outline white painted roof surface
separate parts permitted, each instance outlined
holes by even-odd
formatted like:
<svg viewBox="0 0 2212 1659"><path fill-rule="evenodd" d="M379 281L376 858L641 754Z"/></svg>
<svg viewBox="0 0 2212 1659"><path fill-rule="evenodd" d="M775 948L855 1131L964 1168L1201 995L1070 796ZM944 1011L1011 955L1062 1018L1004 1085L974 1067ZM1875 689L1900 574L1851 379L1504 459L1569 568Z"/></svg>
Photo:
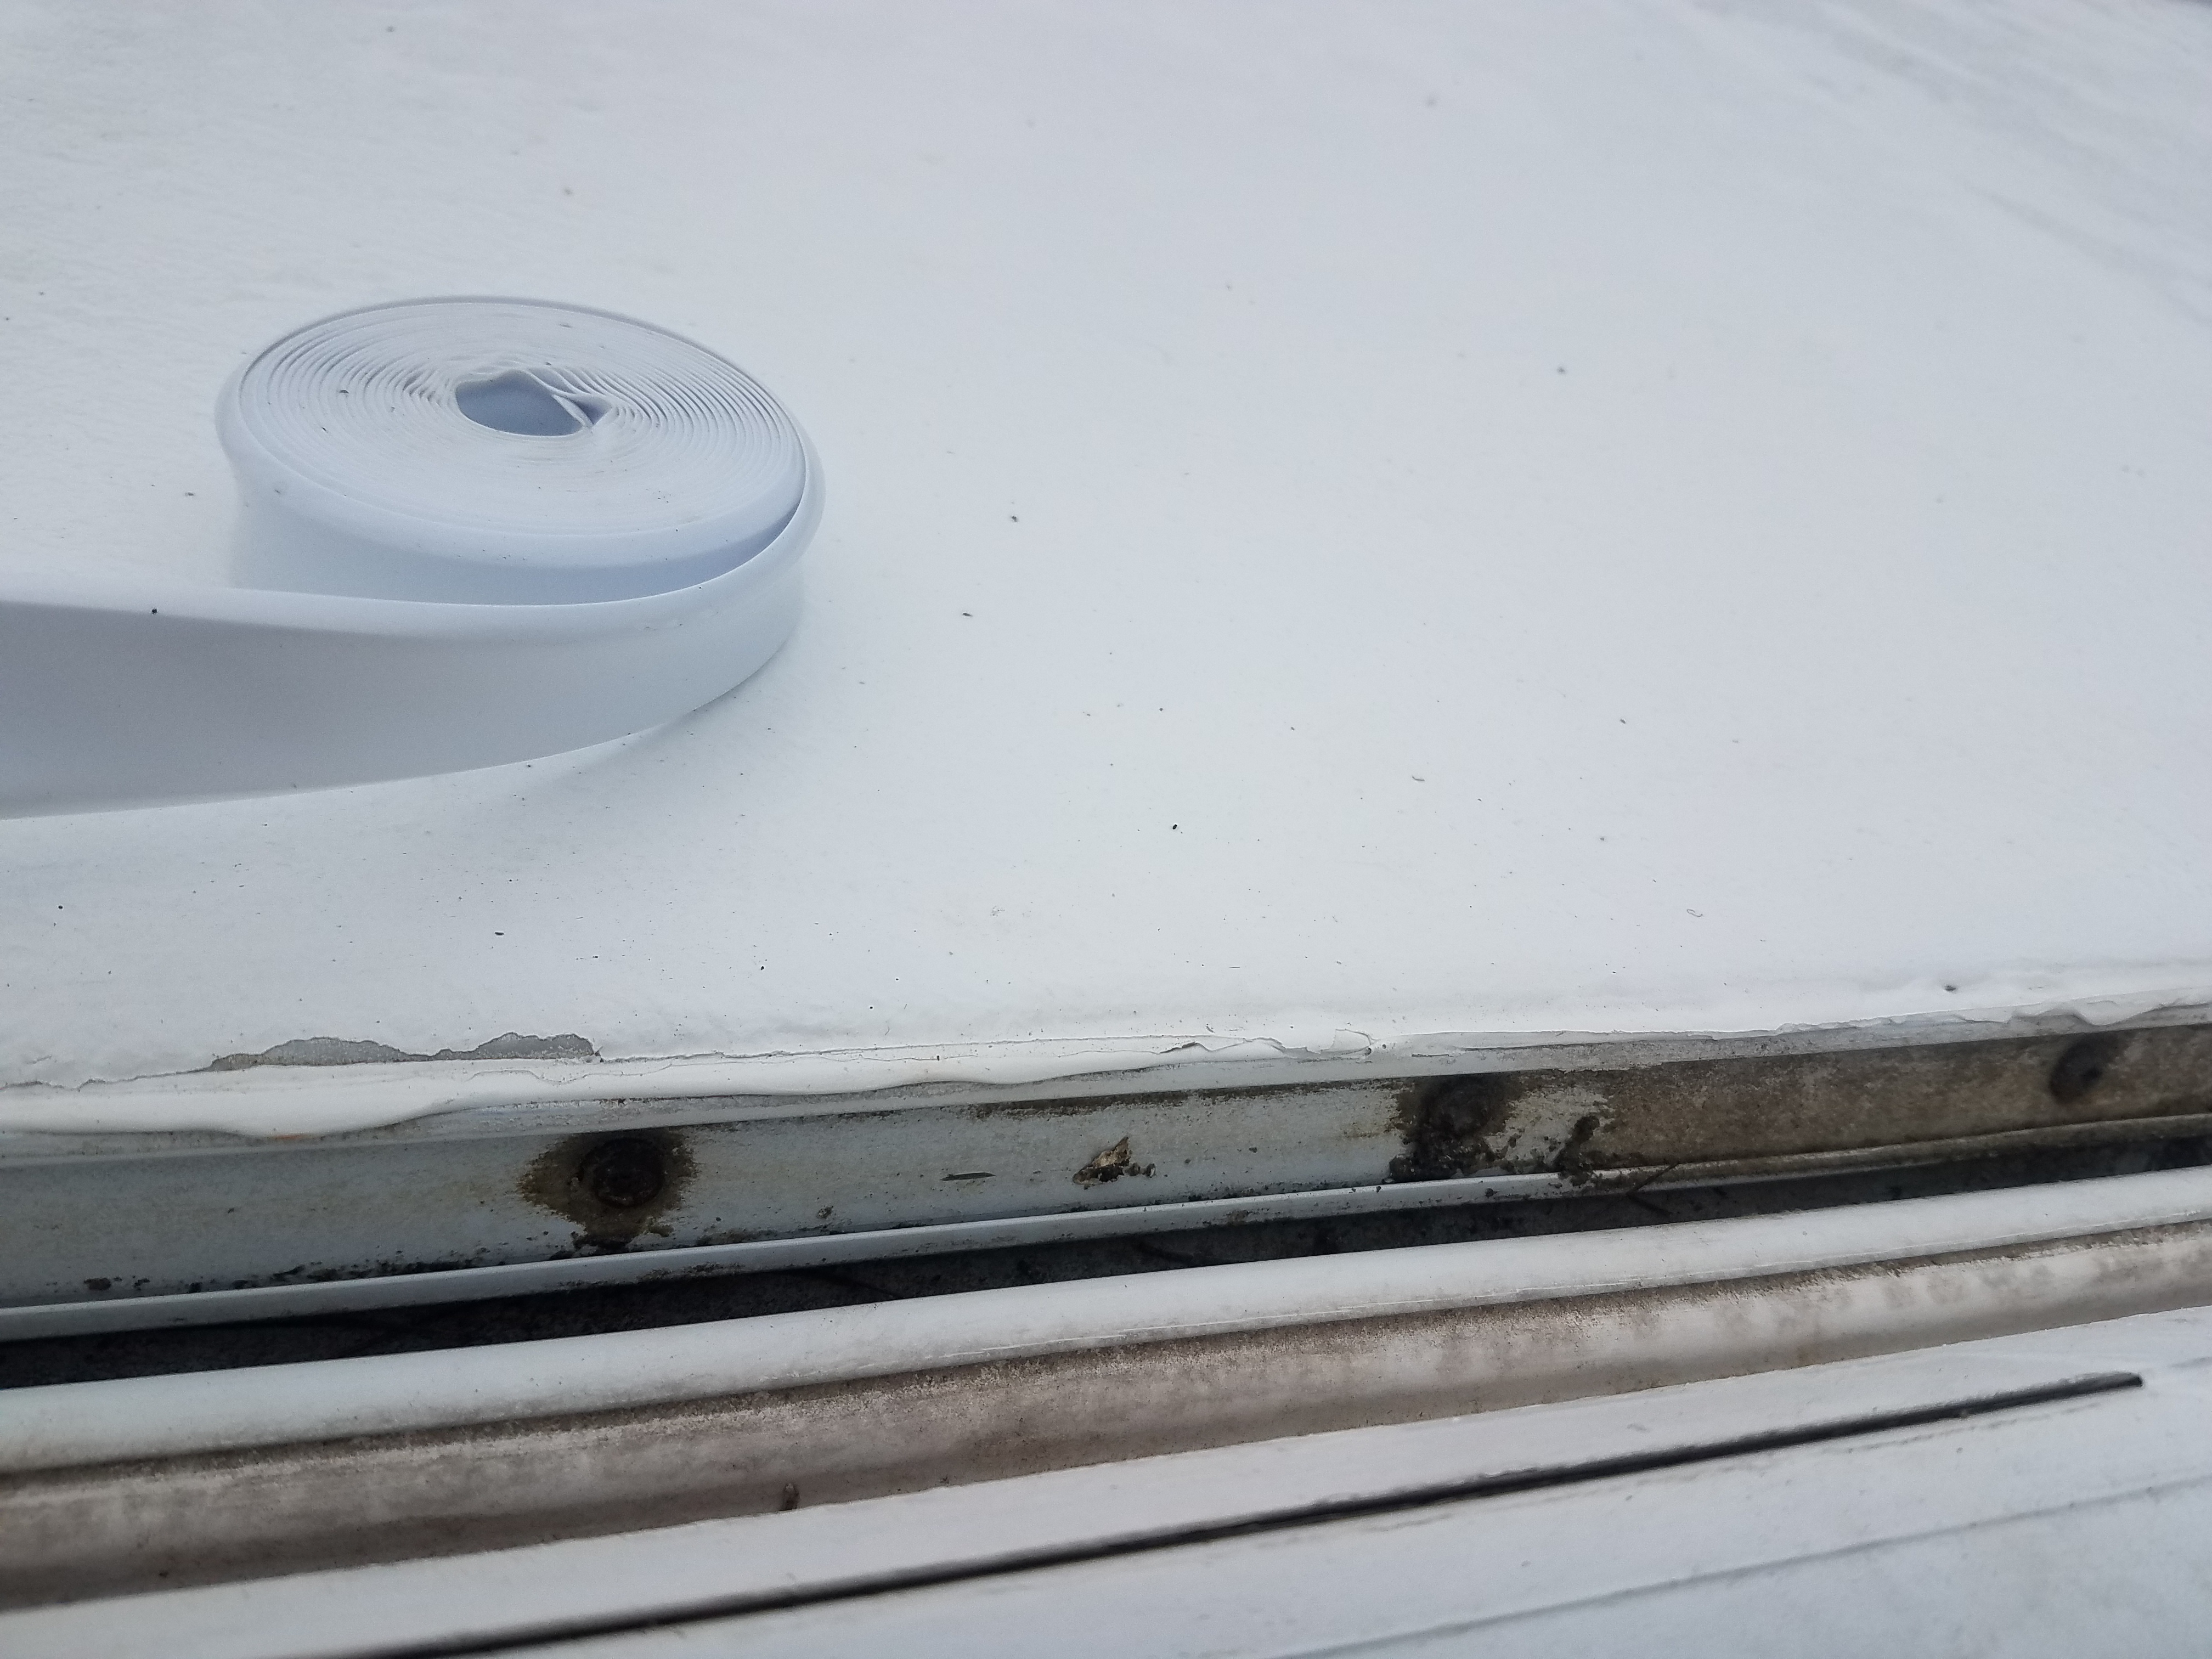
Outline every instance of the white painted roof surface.
<svg viewBox="0 0 2212 1659"><path fill-rule="evenodd" d="M798 635L760 677L702 714L638 738L523 767L278 799L0 823L0 1125L329 1127L494 1096L848 1089L949 1076L1032 1079L1215 1054L1223 1080L1433 1057L1542 1033L1695 1034L2072 1011L2102 1020L2212 1002L2212 9L2160 0L2023 0L1966 15L1931 0L1491 8L304 7L7 7L0 59L1 568L222 576L233 498L210 411L240 357L317 314L420 294L514 293L611 308L690 335L757 374L817 440L831 492ZM604 1060L179 1074L295 1039L331 1036L428 1055L512 1033L583 1035Z"/></svg>

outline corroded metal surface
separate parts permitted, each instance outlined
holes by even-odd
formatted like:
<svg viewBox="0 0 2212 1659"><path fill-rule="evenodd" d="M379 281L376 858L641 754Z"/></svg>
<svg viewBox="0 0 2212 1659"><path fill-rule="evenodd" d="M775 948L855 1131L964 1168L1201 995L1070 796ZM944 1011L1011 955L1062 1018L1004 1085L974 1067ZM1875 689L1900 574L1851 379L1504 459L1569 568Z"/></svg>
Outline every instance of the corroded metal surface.
<svg viewBox="0 0 2212 1659"><path fill-rule="evenodd" d="M1995 1136L2073 1140L2120 1125L2212 1113L2212 1029L2193 1027L1918 1048L1683 1061L1617 1071L1548 1070L1445 1079L1407 1090L1397 1125L1407 1145L1391 1169L1395 1179L1434 1179L1495 1171L1583 1173L1713 1164L1745 1169L1831 1154L1899 1153Z"/></svg>
<svg viewBox="0 0 2212 1659"><path fill-rule="evenodd" d="M1431 1079L982 1103L853 1103L810 1113L756 1113L714 1102L716 1121L684 1123L663 1103L641 1121L612 1102L586 1133L448 1134L434 1124L317 1141L217 1143L173 1152L149 1136L143 1154L0 1162L0 1301L17 1305L309 1282L596 1255L1500 1175L1547 1175L1595 1187L1892 1164L2000 1151L2202 1134L2212 1125L2212 1027L2191 1026L1808 1054L1747 1053L1607 1069L1567 1066Z"/></svg>

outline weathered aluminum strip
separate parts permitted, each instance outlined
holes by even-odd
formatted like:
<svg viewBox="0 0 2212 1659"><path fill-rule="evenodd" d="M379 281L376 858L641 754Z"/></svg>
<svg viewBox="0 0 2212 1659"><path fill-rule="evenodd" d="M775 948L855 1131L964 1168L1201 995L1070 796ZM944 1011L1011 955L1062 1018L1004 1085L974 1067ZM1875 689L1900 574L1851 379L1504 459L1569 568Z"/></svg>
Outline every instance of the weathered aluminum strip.
<svg viewBox="0 0 2212 1659"><path fill-rule="evenodd" d="M1266 1221L1431 1208L1560 1195L1583 1188L1565 1176L1529 1174L1342 1188L662 1249L399 1275L0 1309L0 1340L230 1322L451 1302L733 1273L779 1271L905 1257L1164 1232Z"/></svg>
<svg viewBox="0 0 2212 1659"><path fill-rule="evenodd" d="M20 1141L0 1163L0 1334L41 1334L369 1307L634 1280L666 1273L785 1267L1281 1218L1419 1207L1664 1181L1707 1182L2203 1134L2212 1129L2212 1026L2167 1027L1793 1053L1749 1051L1601 1066L1585 1052L1535 1067L1270 1088L1081 1093L1042 1099L848 1100L799 1112L787 1103L608 1102L592 1116L548 1126L522 1113L464 1135L437 1121L364 1133L277 1142L125 1138L44 1158Z"/></svg>

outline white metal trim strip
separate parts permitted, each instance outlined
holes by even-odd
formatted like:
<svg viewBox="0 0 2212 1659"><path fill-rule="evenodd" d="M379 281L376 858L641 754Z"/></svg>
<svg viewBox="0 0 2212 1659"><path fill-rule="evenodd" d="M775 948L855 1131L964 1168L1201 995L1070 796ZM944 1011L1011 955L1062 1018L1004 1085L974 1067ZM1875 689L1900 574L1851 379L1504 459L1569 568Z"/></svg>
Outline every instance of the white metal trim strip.
<svg viewBox="0 0 2212 1659"><path fill-rule="evenodd" d="M493 1346L24 1389L10 1392L0 1431L0 1470L21 1471L629 1407L1066 1352L1272 1328L1717 1282L2001 1249L2112 1232L2212 1221L2212 1169L2196 1169L1774 1216L1210 1267Z"/></svg>

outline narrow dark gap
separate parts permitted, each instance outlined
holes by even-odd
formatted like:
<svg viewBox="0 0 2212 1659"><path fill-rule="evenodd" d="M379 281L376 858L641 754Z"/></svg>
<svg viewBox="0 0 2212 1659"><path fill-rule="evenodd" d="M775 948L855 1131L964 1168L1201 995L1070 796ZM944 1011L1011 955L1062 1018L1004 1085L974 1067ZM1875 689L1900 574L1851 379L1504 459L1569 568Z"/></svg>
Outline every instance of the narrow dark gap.
<svg viewBox="0 0 2212 1659"><path fill-rule="evenodd" d="M661 1327L1193 1267L1774 1214L2212 1164L2212 1136L2080 1148L2038 1150L1906 1168L1348 1216L1281 1220L775 1272L742 1273L253 1322L0 1342L0 1389L451 1348Z"/></svg>

